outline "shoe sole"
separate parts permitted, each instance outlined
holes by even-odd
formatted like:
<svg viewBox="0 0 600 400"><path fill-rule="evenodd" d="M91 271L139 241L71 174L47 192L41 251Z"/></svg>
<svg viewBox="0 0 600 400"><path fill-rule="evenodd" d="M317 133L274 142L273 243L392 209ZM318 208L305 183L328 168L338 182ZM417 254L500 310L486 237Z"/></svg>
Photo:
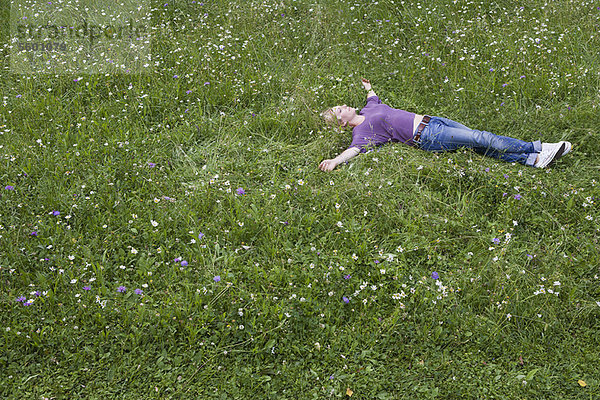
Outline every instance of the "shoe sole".
<svg viewBox="0 0 600 400"><path fill-rule="evenodd" d="M566 148L566 143L563 143L556 153L555 154L553 158L548 164L546 167L546 168L552 166L558 158L560 158L563 154Z"/></svg>

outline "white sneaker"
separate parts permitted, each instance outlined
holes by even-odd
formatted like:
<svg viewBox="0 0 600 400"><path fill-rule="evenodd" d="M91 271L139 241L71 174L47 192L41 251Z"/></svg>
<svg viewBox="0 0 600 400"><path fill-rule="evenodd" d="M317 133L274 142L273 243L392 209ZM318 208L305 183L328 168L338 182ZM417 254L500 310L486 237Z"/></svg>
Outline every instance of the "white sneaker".
<svg viewBox="0 0 600 400"><path fill-rule="evenodd" d="M544 168L548 166L557 159L562 156L566 148L566 142L561 142L557 143L542 143L542 151L538 155L538 159L534 166L534 167L539 168Z"/></svg>
<svg viewBox="0 0 600 400"><path fill-rule="evenodd" d="M562 156L566 155L567 154L571 151L572 145L570 142L566 141L560 141L562 142L554 143L542 143L542 148L543 150L545 145L546 146L549 148L551 148L555 146L558 147L563 143L565 144L565 148L563 153Z"/></svg>

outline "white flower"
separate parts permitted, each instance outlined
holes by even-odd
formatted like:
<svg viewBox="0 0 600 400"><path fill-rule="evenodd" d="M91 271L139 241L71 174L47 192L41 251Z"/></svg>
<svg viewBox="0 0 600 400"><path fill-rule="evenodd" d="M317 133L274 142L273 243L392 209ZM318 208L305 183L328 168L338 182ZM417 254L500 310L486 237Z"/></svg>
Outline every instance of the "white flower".
<svg viewBox="0 0 600 400"><path fill-rule="evenodd" d="M134 248L132 246L131 251L132 254L136 254L139 252Z"/></svg>
<svg viewBox="0 0 600 400"><path fill-rule="evenodd" d="M506 316L506 318L510 320L512 317L512 316L509 312Z"/></svg>
<svg viewBox="0 0 600 400"><path fill-rule="evenodd" d="M338 221L336 225L341 228L343 225L341 221Z"/></svg>
<svg viewBox="0 0 600 400"><path fill-rule="evenodd" d="M154 221L156 220L151 220L151 223L153 227L154 227L158 226L158 222Z"/></svg>

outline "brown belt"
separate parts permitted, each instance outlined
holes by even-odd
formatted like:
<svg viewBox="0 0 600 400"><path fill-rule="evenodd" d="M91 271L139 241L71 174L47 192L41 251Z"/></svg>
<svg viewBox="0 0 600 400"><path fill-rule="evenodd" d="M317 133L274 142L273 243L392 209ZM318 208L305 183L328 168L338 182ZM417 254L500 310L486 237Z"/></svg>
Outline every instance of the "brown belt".
<svg viewBox="0 0 600 400"><path fill-rule="evenodd" d="M413 138L413 142L418 142L420 139L422 132L428 124L430 121L431 117L429 116L424 116L421 122L418 126L417 130Z"/></svg>

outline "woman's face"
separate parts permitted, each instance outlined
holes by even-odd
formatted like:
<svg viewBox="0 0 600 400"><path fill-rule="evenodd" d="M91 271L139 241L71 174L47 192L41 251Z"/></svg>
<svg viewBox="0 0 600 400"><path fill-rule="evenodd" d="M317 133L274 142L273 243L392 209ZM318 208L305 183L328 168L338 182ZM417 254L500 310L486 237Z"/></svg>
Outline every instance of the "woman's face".
<svg viewBox="0 0 600 400"><path fill-rule="evenodd" d="M356 115L356 110L353 108L346 105L338 106L332 107L332 112L336 118L341 127L347 126L348 122L352 120Z"/></svg>

